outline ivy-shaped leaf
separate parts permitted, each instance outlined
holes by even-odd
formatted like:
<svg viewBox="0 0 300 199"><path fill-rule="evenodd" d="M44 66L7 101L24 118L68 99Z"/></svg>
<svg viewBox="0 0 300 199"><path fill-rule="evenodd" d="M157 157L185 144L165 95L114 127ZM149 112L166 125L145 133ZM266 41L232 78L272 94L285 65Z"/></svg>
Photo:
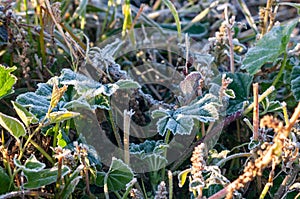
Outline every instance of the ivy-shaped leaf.
<svg viewBox="0 0 300 199"><path fill-rule="evenodd" d="M109 191L118 191L126 188L126 184L130 182L133 179L134 175L132 170L121 160L113 157L112 160L109 171L107 173L103 172L97 172L97 176L96 183L99 187L104 185L104 178L107 178L107 183Z"/></svg>
<svg viewBox="0 0 300 199"><path fill-rule="evenodd" d="M30 172L38 172L42 171L45 167L46 165L38 160L36 158L33 154L25 161L24 165L21 164L20 160L16 159L16 156L14 159L14 164L18 167L22 169L23 171Z"/></svg>
<svg viewBox="0 0 300 199"><path fill-rule="evenodd" d="M27 128L30 124L34 124L38 123L38 119L24 107L18 103L12 101L13 106L16 112L22 121L25 125Z"/></svg>
<svg viewBox="0 0 300 199"><path fill-rule="evenodd" d="M292 71L291 78L291 89L294 96L297 101L300 101L300 66L294 66Z"/></svg>
<svg viewBox="0 0 300 199"><path fill-rule="evenodd" d="M57 167L54 167L49 169L44 169L38 172L32 172L24 171L24 174L27 180L27 183L24 184L24 188L29 189L34 189L39 188L43 186L51 184L57 181L58 169ZM64 165L63 166L61 170L61 175L62 177L66 175L71 172L70 168Z"/></svg>
<svg viewBox="0 0 300 199"><path fill-rule="evenodd" d="M252 75L256 74L259 69L266 63L271 61L275 61L278 57L279 56L286 51L286 48L288 43L290 39L290 36L293 30L298 22L298 19L297 19L284 26L279 26L273 27L271 31L267 33L258 41L256 46L252 48L250 48L248 52L247 52L244 60L241 69L245 69Z"/></svg>
<svg viewBox="0 0 300 199"><path fill-rule="evenodd" d="M16 83L17 79L14 75L10 74L18 68L16 67L6 68L6 67L0 64L0 99L9 94L13 93L13 85Z"/></svg>
<svg viewBox="0 0 300 199"><path fill-rule="evenodd" d="M19 141L19 137L26 135L26 130L23 124L18 120L17 119L10 116L6 115L2 113L0 113L0 125L4 128L13 136Z"/></svg>
<svg viewBox="0 0 300 199"><path fill-rule="evenodd" d="M20 161L16 158L14 158L14 164L22 170L28 182L24 184L24 188L29 189L34 189L39 188L43 186L51 184L57 181L58 169L59 168L55 167L48 169L44 169L46 165L38 160L36 158L33 154L25 162L23 166ZM69 173L71 171L68 166L63 166L61 170L61 175L62 177Z"/></svg>

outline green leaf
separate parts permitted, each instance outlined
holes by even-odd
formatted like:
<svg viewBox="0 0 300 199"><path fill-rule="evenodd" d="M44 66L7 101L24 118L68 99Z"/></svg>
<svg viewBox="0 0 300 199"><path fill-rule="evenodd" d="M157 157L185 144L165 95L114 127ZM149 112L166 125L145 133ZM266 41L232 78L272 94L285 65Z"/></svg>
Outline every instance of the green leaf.
<svg viewBox="0 0 300 199"><path fill-rule="evenodd" d="M22 169L23 171L30 172L39 172L43 170L46 166L45 164L37 160L35 156L33 154L26 160L24 165L21 164L20 160L18 160L15 156L14 160L14 164L18 167Z"/></svg>
<svg viewBox="0 0 300 199"><path fill-rule="evenodd" d="M15 76L10 73L14 71L18 68L14 66L13 67L7 68L4 66L0 64L0 99L7 95L12 93L14 92L12 86L16 83L17 79Z"/></svg>
<svg viewBox="0 0 300 199"><path fill-rule="evenodd" d="M178 178L179 184L178 185L180 188L183 187L184 183L185 184L187 176L191 171L191 169L187 169L183 171L182 171L178 174Z"/></svg>
<svg viewBox="0 0 300 199"><path fill-rule="evenodd" d="M267 97L261 102L263 110L264 111L260 112L260 115L263 115L269 112L273 112L280 111L282 110L282 106L280 102L278 101L270 101L268 97Z"/></svg>
<svg viewBox="0 0 300 199"><path fill-rule="evenodd" d="M80 176L78 176L83 169L84 167L83 165L79 165L76 170L72 173L70 177L67 181L61 193L59 198L66 199L72 194L76 187L82 177Z"/></svg>
<svg viewBox="0 0 300 199"><path fill-rule="evenodd" d="M181 24L181 28L183 33L187 33L191 38L194 38L199 39L204 37L208 33L208 29L207 24L202 23L198 22L193 23L189 22L186 22L182 21ZM177 29L177 25L175 24L165 23L163 24L159 24L162 28L176 31Z"/></svg>
<svg viewBox="0 0 300 199"><path fill-rule="evenodd" d="M298 22L298 19L296 19L284 26L279 26L273 27L273 29L262 37L257 43L258 44L254 47L249 49L249 51L247 52L244 60L241 69L245 69L252 75L256 74L257 72L265 63L270 62L274 62L282 53L286 52L286 48L288 43L290 39L290 36L293 30Z"/></svg>
<svg viewBox="0 0 300 199"><path fill-rule="evenodd" d="M136 89L141 88L141 87L138 82L136 82L132 80L120 80L115 83L119 88L117 89Z"/></svg>
<svg viewBox="0 0 300 199"><path fill-rule="evenodd" d="M165 116L167 117L160 118L157 123L157 131L158 131L160 135L164 136L168 129L169 130L175 135L178 134L182 135L189 134L190 134L193 128L194 123L192 118L188 118L182 117L176 120L172 117L171 117Z"/></svg>
<svg viewBox="0 0 300 199"><path fill-rule="evenodd" d="M217 120L218 118L218 112L217 108L218 104L218 98L215 96L211 94L207 94L199 100L194 101L192 104L178 108L174 113L175 117L176 115L176 120L178 120L183 117L186 118L191 118L196 119L204 123Z"/></svg>
<svg viewBox="0 0 300 199"><path fill-rule="evenodd" d="M42 83L38 84L38 89L34 92L29 92L22 94L17 97L17 102L24 107L28 107L30 112L36 116L40 120L47 114L51 99L52 98L53 105L57 104L56 107L52 107L54 112L65 110L72 111L72 109L80 107L84 107L88 109L94 110L97 108L109 110L110 109L109 98L118 88L118 84L108 84L104 85L88 77L81 74L75 72L69 69L63 69L61 74L58 78L57 76L53 77L46 83ZM52 92L63 95L56 97L52 97ZM53 92L53 85L59 85L61 89L57 88ZM66 84L69 87L66 90ZM65 85L62 88L61 85Z"/></svg>
<svg viewBox="0 0 300 199"><path fill-rule="evenodd" d="M31 124L36 124L38 123L38 119L24 107L18 103L13 101L12 102L13 106L16 112L22 121L25 125L27 127Z"/></svg>
<svg viewBox="0 0 300 199"><path fill-rule="evenodd" d="M61 122L65 120L68 120L72 118L76 117L80 115L80 113L68 111L56 111L58 112L53 112L49 114L49 117L50 123L57 123Z"/></svg>
<svg viewBox="0 0 300 199"><path fill-rule="evenodd" d="M49 110L48 108L48 112L49 114L52 110L52 109L56 107L62 97L66 91L67 91L68 87L69 86L65 85L64 86L60 88L55 84L54 83L51 96L50 105Z"/></svg>
<svg viewBox="0 0 300 199"><path fill-rule="evenodd" d="M83 0L81 1L80 2L80 3L73 14L72 18L70 20L72 21L68 23L70 23L80 16L86 12L86 8L88 4L88 0Z"/></svg>
<svg viewBox="0 0 300 199"><path fill-rule="evenodd" d="M145 142L138 144L131 143L130 146L130 153L133 154L149 154L151 153L162 154L168 146L169 145L165 144L162 140L154 141L156 140L146 140Z"/></svg>
<svg viewBox="0 0 300 199"><path fill-rule="evenodd" d="M52 86L48 84L44 83L40 83L39 85L38 83L38 89L34 92L29 92L22 94L17 97L16 102L23 106L24 107L29 107L29 111L33 114L39 119L40 119L45 116L48 111L48 107L50 106L50 102L52 93Z"/></svg>
<svg viewBox="0 0 300 199"><path fill-rule="evenodd" d="M65 138L66 138L69 140L67 141L71 141L69 139L66 135L65 137L62 131L59 131L58 135L57 136L57 142L58 146L62 147L63 149L68 144Z"/></svg>
<svg viewBox="0 0 300 199"><path fill-rule="evenodd" d="M121 160L113 157L112 160L109 171L107 173L103 172L97 172L97 176L96 183L98 186L102 186L104 185L104 181L105 175L107 178L107 182L109 191L118 191L126 188L126 184L130 182L133 179L134 175L132 170Z"/></svg>
<svg viewBox="0 0 300 199"><path fill-rule="evenodd" d="M168 162L166 158L161 155L154 153L150 154L148 154L141 159L141 161L144 165L145 164L147 170L150 171L157 171L161 169L166 167Z"/></svg>
<svg viewBox="0 0 300 199"><path fill-rule="evenodd" d="M1 178L0 183L0 194L6 193L8 191L10 182L10 178L2 167L0 167L0 180Z"/></svg>
<svg viewBox="0 0 300 199"><path fill-rule="evenodd" d="M167 5L167 6L170 10L175 20L176 25L177 27L178 37L181 38L181 26L179 16L177 11L175 7L171 1L169 0L163 0L164 4Z"/></svg>
<svg viewBox="0 0 300 199"><path fill-rule="evenodd" d="M157 110L152 111L151 115L153 118L157 118L167 116L171 116L171 115L174 111L167 109L162 109L161 107Z"/></svg>
<svg viewBox="0 0 300 199"><path fill-rule="evenodd" d="M29 189L34 189L39 188L43 186L51 184L57 181L58 169L57 167L52 167L54 168L46 169L42 170L38 172L32 172L24 171L24 175L25 175L27 179L27 183L24 184L24 188ZM62 169L61 174L62 177L68 174L71 170L67 166L63 165Z"/></svg>
<svg viewBox="0 0 300 199"><path fill-rule="evenodd" d="M18 120L17 119L10 116L8 116L2 113L0 113L0 125L4 128L13 136L19 141L19 137L26 135L26 131L24 125Z"/></svg>
<svg viewBox="0 0 300 199"><path fill-rule="evenodd" d="M170 110L166 110L160 109L152 112L152 117L157 117L162 116L156 124L157 126L157 130L162 137L169 129L174 135L178 134L183 135L190 134L193 128L194 124L193 118L194 119L204 122L214 121L218 119L218 113L217 106L219 106L217 97L211 94L206 94L203 98L193 101L190 105L181 107L174 111Z"/></svg>
<svg viewBox="0 0 300 199"><path fill-rule="evenodd" d="M250 99L248 99L249 96L251 84L252 84L253 76L243 73L233 73L235 74L230 73L226 73L226 77L232 78L233 82L229 84L228 89L234 90L233 91L235 95L235 98L229 100L229 105L227 109L227 115L230 115L235 113L243 108L243 104ZM215 83L219 85L221 85L221 83L222 75L218 75L213 81Z"/></svg>
<svg viewBox="0 0 300 199"><path fill-rule="evenodd" d="M140 144L136 144L132 143L130 146L130 152L132 160L130 161L136 166L134 167L142 168L146 171L156 171L166 166L168 161L167 160L164 156L164 153L167 149L168 145L166 144L161 140L157 141L151 140L146 140L146 141Z"/></svg>
<svg viewBox="0 0 300 199"><path fill-rule="evenodd" d="M291 89L294 96L297 101L300 101L300 66L294 66L292 71L291 78L292 79L291 82Z"/></svg>

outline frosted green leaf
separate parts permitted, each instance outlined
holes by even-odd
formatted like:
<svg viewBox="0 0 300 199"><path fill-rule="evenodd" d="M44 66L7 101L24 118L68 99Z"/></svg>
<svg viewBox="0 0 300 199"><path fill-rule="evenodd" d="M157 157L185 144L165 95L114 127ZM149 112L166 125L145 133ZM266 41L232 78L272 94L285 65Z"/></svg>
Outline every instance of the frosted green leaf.
<svg viewBox="0 0 300 199"><path fill-rule="evenodd" d="M176 120L183 117L186 118L191 118L196 119L202 122L205 122L214 121L218 119L218 112L217 108L218 104L218 98L215 96L211 94L206 94L204 97L199 100L193 101L195 102L190 105L181 107L177 109L174 113Z"/></svg>
<svg viewBox="0 0 300 199"><path fill-rule="evenodd" d="M133 179L134 175L132 170L121 160L113 157L112 160L109 171L107 173L103 172L97 172L97 176L96 183L99 187L104 185L104 179L106 176L109 191L118 191L126 188L126 184L130 182Z"/></svg>
<svg viewBox="0 0 300 199"><path fill-rule="evenodd" d="M171 115L173 112L172 110L159 108L160 109L152 111L151 115L153 118L157 118L167 116L171 117Z"/></svg>
<svg viewBox="0 0 300 199"><path fill-rule="evenodd" d="M157 130L160 135L164 136L169 129L174 135L178 134L183 135L190 134L193 128L194 124L193 118L194 119L204 122L214 121L218 119L219 116L217 108L219 106L218 102L218 98L211 94L206 94L203 98L194 101L189 105L181 107L174 111L170 110L159 109L152 112L152 117L161 117L156 124L157 126Z"/></svg>
<svg viewBox="0 0 300 199"><path fill-rule="evenodd" d="M22 169L23 171L30 172L38 172L42 171L45 167L46 165L38 160L36 158L33 154L25 161L24 165L21 164L20 160L19 160L15 158L14 159L14 164L18 167Z"/></svg>
<svg viewBox="0 0 300 199"><path fill-rule="evenodd" d="M0 113L0 125L5 129L13 136L19 141L19 137L26 135L26 131L24 125L18 120L17 119L10 116L8 116L2 113Z"/></svg>
<svg viewBox="0 0 300 199"><path fill-rule="evenodd" d="M57 181L58 169L57 167L54 167L50 169L44 169L38 172L32 172L24 171L24 174L27 180L27 183L24 184L24 188L29 189L34 189L39 188L43 186L51 184ZM71 172L70 168L64 165L63 166L61 170L61 175L62 177L66 175Z"/></svg>
<svg viewBox="0 0 300 199"><path fill-rule="evenodd" d="M190 180L189 188L191 191L195 191L199 190L199 189L204 187L204 183L201 179L197 178L195 180L194 178L191 182Z"/></svg>
<svg viewBox="0 0 300 199"><path fill-rule="evenodd" d="M161 155L154 153L150 154L149 154L143 157L141 161L142 161L143 165L144 163L150 171L157 171L165 167L166 167L168 162L166 158Z"/></svg>
<svg viewBox="0 0 300 199"><path fill-rule="evenodd" d="M130 145L130 153L133 154L148 154L153 153L162 154L168 146L169 145L165 144L162 140L154 141L156 140L146 140L146 141L140 144L136 144L132 143Z"/></svg>
<svg viewBox="0 0 300 199"><path fill-rule="evenodd" d="M72 194L76 187L82 177L81 175L80 177L80 172L82 171L84 167L83 165L79 165L77 168L71 175L68 179L64 186L64 187L61 193L59 198L66 199Z"/></svg>
<svg viewBox="0 0 300 199"><path fill-rule="evenodd" d="M298 19L296 19L284 26L278 26L274 27L260 39L255 47L250 48L246 55L242 65L241 69L245 69L252 75L256 74L263 65L268 62L274 62L279 56L285 52L288 43L290 39L290 35L298 22Z"/></svg>
<svg viewBox="0 0 300 199"><path fill-rule="evenodd" d="M12 101L13 106L16 112L22 121L25 125L27 128L30 124L34 124L38 123L38 119L30 112L24 107L18 103Z"/></svg>

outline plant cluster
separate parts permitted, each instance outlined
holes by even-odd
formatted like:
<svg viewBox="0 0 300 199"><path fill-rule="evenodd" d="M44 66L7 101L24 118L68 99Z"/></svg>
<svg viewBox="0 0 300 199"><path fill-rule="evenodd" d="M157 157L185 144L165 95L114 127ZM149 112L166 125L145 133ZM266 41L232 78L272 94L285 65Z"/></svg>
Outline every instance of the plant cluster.
<svg viewBox="0 0 300 199"><path fill-rule="evenodd" d="M49 198L132 198L136 199L149 198L159 199L186 198L300 198L300 164L299 160L300 136L299 122L300 108L300 90L299 11L300 7L297 3L268 0L257 9L256 1L237 0L238 8L230 1L176 1L164 0L139 2L126 0L122 2L112 0L104 1L51 1L47 0L17 1L0 1L0 128L1 132L0 147L0 198L32 197ZM176 46L167 45L166 51L154 46L162 41L171 43L176 36ZM124 47L146 45L153 48L133 48L128 51ZM147 84L143 82L161 82L168 80L169 85ZM155 121L154 135L148 124ZM283 17L286 12L294 12L292 16Z"/></svg>

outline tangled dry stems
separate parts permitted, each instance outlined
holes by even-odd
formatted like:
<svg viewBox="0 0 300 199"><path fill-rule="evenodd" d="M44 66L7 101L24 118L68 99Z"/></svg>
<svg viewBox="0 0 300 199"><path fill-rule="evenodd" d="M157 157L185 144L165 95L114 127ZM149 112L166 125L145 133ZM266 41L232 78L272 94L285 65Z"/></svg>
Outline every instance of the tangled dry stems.
<svg viewBox="0 0 300 199"><path fill-rule="evenodd" d="M299 103L291 119L290 118L290 123L284 126L283 122L272 116L267 115L260 120L260 129L265 127L274 129L275 135L272 143L265 142L261 146L257 153L258 157L257 159L248 163L244 170L243 174L226 188L227 192L226 199L233 198L233 192L240 189L244 187L246 183L250 182L257 176L261 176L264 169L272 164L272 171L274 170L275 166L281 162L281 160L287 161L288 159L293 160L297 157L295 154L298 150L293 150L294 148L292 144L288 144L290 143L287 138L300 113L300 103ZM273 179L272 178L273 171L272 173L271 171L269 179Z"/></svg>

